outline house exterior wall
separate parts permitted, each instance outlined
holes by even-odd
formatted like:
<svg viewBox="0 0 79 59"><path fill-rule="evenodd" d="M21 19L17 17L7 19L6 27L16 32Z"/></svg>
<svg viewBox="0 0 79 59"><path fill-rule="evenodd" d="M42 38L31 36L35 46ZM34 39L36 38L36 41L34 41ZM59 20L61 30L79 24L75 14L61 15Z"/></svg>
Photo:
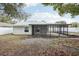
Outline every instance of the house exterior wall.
<svg viewBox="0 0 79 59"><path fill-rule="evenodd" d="M29 32L25 32L24 29L25 31L25 27L23 26L14 26L13 29L13 34L21 34L32 35L32 29L31 25L27 26L29 27Z"/></svg>

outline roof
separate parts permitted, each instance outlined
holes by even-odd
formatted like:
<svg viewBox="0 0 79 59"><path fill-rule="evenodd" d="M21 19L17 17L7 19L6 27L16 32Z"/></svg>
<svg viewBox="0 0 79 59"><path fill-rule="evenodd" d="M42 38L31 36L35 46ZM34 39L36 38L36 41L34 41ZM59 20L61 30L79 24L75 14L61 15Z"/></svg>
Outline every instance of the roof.
<svg viewBox="0 0 79 59"><path fill-rule="evenodd" d="M23 26L24 27L30 25L66 25L64 26L68 25L72 25L70 24L61 24L51 23L47 23L43 21L30 21L28 22L22 22L18 24L19 23L13 25L15 26ZM23 25L21 25L21 24L22 24Z"/></svg>
<svg viewBox="0 0 79 59"><path fill-rule="evenodd" d="M42 21L22 21L20 22L19 22L13 25L14 26L28 26L30 24L46 24L46 22Z"/></svg>
<svg viewBox="0 0 79 59"><path fill-rule="evenodd" d="M14 26L12 24L4 23L5 22L0 22L0 27L7 27Z"/></svg>

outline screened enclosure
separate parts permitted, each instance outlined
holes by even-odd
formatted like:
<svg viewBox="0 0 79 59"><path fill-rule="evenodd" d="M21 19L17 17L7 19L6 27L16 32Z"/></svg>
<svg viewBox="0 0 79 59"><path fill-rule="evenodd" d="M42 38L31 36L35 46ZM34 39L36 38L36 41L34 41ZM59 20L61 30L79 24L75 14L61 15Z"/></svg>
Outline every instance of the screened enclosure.
<svg viewBox="0 0 79 59"><path fill-rule="evenodd" d="M67 37L68 33L68 26L71 24L31 24L32 26L32 35L35 36L47 37L51 37L55 35L56 33L58 36L62 35L66 35Z"/></svg>

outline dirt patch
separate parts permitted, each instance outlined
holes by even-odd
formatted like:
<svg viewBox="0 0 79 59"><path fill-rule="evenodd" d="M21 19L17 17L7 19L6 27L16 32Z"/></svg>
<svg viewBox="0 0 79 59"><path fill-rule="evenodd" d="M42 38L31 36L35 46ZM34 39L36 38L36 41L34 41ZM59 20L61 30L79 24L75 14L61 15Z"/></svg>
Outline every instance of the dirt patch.
<svg viewBox="0 0 79 59"><path fill-rule="evenodd" d="M20 56L24 56L31 55L31 56L35 55L35 56L39 55L40 56L41 55L42 56L46 55L44 56L50 55L48 56L57 55L55 56L59 55L57 56L62 55L69 55L67 56L72 55L79 55L79 51L73 48L79 48L79 40L75 40L74 38L70 39L71 38L36 38L28 37L25 35L21 36L23 35L3 35L5 36L0 36L0 55L11 56L16 56L16 55Z"/></svg>
<svg viewBox="0 0 79 59"><path fill-rule="evenodd" d="M27 38L24 40L20 41L20 44L25 45L34 45L35 47L35 45L39 47L44 47L42 48L47 47L52 43L53 39L49 39L39 38L33 38L27 39Z"/></svg>

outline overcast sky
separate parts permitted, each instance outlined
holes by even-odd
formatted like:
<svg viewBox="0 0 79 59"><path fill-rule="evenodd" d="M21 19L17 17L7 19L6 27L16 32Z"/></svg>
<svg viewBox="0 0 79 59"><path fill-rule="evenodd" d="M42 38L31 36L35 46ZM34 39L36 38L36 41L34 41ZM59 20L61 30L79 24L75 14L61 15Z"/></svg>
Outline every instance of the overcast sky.
<svg viewBox="0 0 79 59"><path fill-rule="evenodd" d="M76 16L75 18L71 18L70 14L67 14L62 17L60 16L57 11L56 11L53 10L53 7L50 6L45 6L41 4L38 4L38 3L37 4L27 4L27 6L26 7L24 7L24 9L23 9L26 13L36 14L32 16L33 18L34 16L37 17L35 16L37 14L39 16L40 19L39 20L41 20L41 18L38 13L45 13L48 14L48 17L49 15L52 15L52 17L51 18L53 18L54 16L55 20L52 19L50 19L50 22L57 21L58 20L59 21L59 20L63 20L66 21L67 23L70 23L70 22L79 22L79 16ZM44 18L43 18L45 21L46 17L44 17L45 14L42 15ZM49 22L49 20L46 21ZM33 20L35 20L33 19ZM31 18L32 19L32 18ZM45 18L45 19L44 19Z"/></svg>

